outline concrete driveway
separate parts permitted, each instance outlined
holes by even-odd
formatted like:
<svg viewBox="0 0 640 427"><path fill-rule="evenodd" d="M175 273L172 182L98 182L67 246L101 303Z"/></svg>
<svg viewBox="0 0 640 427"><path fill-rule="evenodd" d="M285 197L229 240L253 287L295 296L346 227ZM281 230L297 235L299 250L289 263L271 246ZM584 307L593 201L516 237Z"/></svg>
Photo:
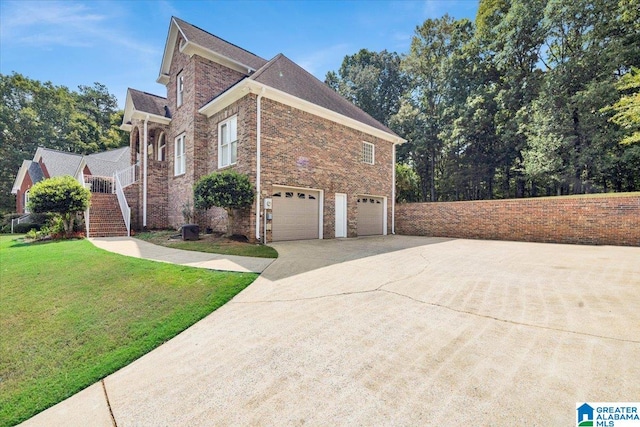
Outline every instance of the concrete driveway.
<svg viewBox="0 0 640 427"><path fill-rule="evenodd" d="M400 426L521 425L544 426L575 425L577 401L638 401L640 389L640 247L581 246L392 236L358 239L275 243L281 257L254 283L225 306L169 342L97 384L27 422L26 425L205 426L244 425L327 425Z"/></svg>

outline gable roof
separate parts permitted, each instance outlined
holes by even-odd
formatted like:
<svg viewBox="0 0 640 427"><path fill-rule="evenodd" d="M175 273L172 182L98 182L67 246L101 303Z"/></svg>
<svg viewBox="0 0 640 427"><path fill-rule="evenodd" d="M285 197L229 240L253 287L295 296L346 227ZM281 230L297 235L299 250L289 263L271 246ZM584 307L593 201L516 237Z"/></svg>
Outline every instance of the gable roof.
<svg viewBox="0 0 640 427"><path fill-rule="evenodd" d="M29 175L32 183L38 182L44 178L44 175L40 166L40 164L31 160L23 160L22 164L19 169L15 179L12 187L11 194L17 194L18 190L19 190L26 175Z"/></svg>
<svg viewBox="0 0 640 427"><path fill-rule="evenodd" d="M214 61L248 75L264 65L268 61L256 55L208 32L176 17L172 17L163 55L158 82L164 84L168 84L168 75L178 34L181 34L185 41L179 47L181 52L191 55L195 53L203 57Z"/></svg>
<svg viewBox="0 0 640 427"><path fill-rule="evenodd" d="M167 98L145 92L130 88L127 90L130 92L134 108L139 111L165 117L167 116L167 110L164 108L168 106Z"/></svg>
<svg viewBox="0 0 640 427"><path fill-rule="evenodd" d="M148 116L151 121L166 124L170 123L171 118L169 109L167 99L163 97L134 89L128 87L122 123L120 127L122 130L131 131L131 119L139 119L143 120Z"/></svg>
<svg viewBox="0 0 640 427"><path fill-rule="evenodd" d="M252 53L176 17L172 17L163 56L158 82L166 85L169 81L169 72L175 46L180 34L184 39L178 48L183 53L189 55L195 54L245 74L242 80L215 97L199 109L200 113L210 116L214 112L247 94L247 90L252 93L259 94L319 116L395 143L402 143L406 141L351 102L344 98L324 83L282 54L276 55L270 62ZM150 104L144 107L148 113L155 115L152 120L161 115L155 106L151 104L161 99L166 103L166 99L130 89L128 93L122 129L130 130L129 120L139 111L137 104ZM129 103L130 96L142 98L138 101ZM156 113L150 113L154 107ZM143 100L142 93L146 96Z"/></svg>
<svg viewBox="0 0 640 427"><path fill-rule="evenodd" d="M34 162L42 162L45 166L49 177L68 175L75 177L82 168L83 164L83 156L78 154L65 152L41 147L39 147L33 159Z"/></svg>
<svg viewBox="0 0 640 427"><path fill-rule="evenodd" d="M351 102L347 100L321 81L288 58L281 52L249 78L270 87L325 108L383 131L396 135L390 129L382 124Z"/></svg>
<svg viewBox="0 0 640 427"><path fill-rule="evenodd" d="M278 55L250 76L246 77L235 85L215 97L198 110L202 114L209 116L245 96L248 92L266 97L296 108L388 141L398 144L402 144L406 141L351 102L344 98L324 83L282 54Z"/></svg>
<svg viewBox="0 0 640 427"><path fill-rule="evenodd" d="M27 173L34 184L46 178L68 175L78 178L86 165L89 169L91 174L98 176L110 176L115 172L129 167L130 159L130 146L83 156L78 154L40 147L36 151L33 160L24 160L16 176L11 193L16 195ZM47 174L43 171L40 161L45 167Z"/></svg>
<svg viewBox="0 0 640 427"><path fill-rule="evenodd" d="M39 163L31 161L27 161L30 163L27 171L29 175L32 182L33 183L39 182L40 181L44 178L44 174L41 167Z"/></svg>
<svg viewBox="0 0 640 427"><path fill-rule="evenodd" d="M89 169L91 174L95 176L111 176L115 172L125 169L130 166L130 155L131 151L129 146L98 153L91 154L84 157L86 164Z"/></svg>

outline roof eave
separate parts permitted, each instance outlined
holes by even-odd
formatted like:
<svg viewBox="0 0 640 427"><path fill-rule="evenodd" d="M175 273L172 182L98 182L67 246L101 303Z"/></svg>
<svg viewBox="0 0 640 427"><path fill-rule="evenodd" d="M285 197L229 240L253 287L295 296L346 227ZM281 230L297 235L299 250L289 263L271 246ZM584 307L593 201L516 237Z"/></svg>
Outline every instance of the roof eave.
<svg viewBox="0 0 640 427"><path fill-rule="evenodd" d="M253 80L245 79L240 82L198 110L201 113L209 117L246 95L247 93L260 94L268 98L284 104L363 132L398 145L405 143L406 140L394 134L387 132L323 107L319 106L315 104Z"/></svg>
<svg viewBox="0 0 640 427"><path fill-rule="evenodd" d="M185 44L180 47L180 52L190 56L197 55L244 74L248 75L256 71L254 68L213 51L195 43L187 40Z"/></svg>
<svg viewBox="0 0 640 427"><path fill-rule="evenodd" d="M156 81L161 84L166 85L169 83L170 73L169 75L173 53L173 49L176 43L179 31L186 43L179 45L180 52L192 56L196 54L206 59L208 59L235 70L246 75L248 75L255 71L255 68L237 61L215 52L189 40L173 17L172 17L169 31L164 51L159 75Z"/></svg>
<svg viewBox="0 0 640 427"><path fill-rule="evenodd" d="M28 170L29 165L29 161L25 159L20 167L15 180L12 188L11 193L12 194L16 195L19 190Z"/></svg>
<svg viewBox="0 0 640 427"><path fill-rule="evenodd" d="M167 125L170 124L171 120L170 118L147 112L136 109L132 99L130 91L128 89L125 104L125 108L123 116L123 120L120 126L120 129L126 131L131 131L132 127L130 123L132 119L138 119L143 120L148 119L154 122Z"/></svg>
<svg viewBox="0 0 640 427"><path fill-rule="evenodd" d="M162 60L159 75L156 81L159 83L166 85L169 81L169 74L173 53L173 48L175 45L177 39L178 31L180 31L185 39L186 38L179 26L175 21L174 16L171 19L169 31L168 33Z"/></svg>

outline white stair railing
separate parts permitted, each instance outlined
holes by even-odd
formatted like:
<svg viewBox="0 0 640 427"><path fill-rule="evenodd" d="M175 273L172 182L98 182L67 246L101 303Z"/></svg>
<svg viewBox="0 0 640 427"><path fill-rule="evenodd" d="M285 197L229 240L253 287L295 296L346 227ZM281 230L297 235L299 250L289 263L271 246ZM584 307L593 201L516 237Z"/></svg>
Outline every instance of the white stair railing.
<svg viewBox="0 0 640 427"><path fill-rule="evenodd" d="M122 170L118 171L114 174L120 181L122 188L126 188L136 182L139 178L139 164L134 164L127 168Z"/></svg>
<svg viewBox="0 0 640 427"><path fill-rule="evenodd" d="M85 224L86 232L86 237L89 238L90 236L90 207L89 207L85 210L84 215Z"/></svg>
<svg viewBox="0 0 640 427"><path fill-rule="evenodd" d="M14 224L18 224L28 222L30 219L30 213L28 213L16 218L12 219L11 222L11 234L15 233L14 232Z"/></svg>
<svg viewBox="0 0 640 427"><path fill-rule="evenodd" d="M130 234L131 210L128 205L118 173L115 173L114 176L115 186L114 184L115 191L119 204L125 224L127 231L127 235L129 238Z"/></svg>

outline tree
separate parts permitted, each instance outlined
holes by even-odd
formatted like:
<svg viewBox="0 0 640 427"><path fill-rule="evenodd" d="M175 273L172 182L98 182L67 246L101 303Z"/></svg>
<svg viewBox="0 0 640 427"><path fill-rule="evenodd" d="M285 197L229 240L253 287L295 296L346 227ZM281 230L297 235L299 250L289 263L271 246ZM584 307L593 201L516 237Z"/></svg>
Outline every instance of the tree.
<svg viewBox="0 0 640 427"><path fill-rule="evenodd" d="M228 216L228 222L227 235L231 236L233 228L234 210L246 208L252 204L255 196L253 187L247 175L240 174L234 171L226 171L224 172L216 172L205 176L198 180L194 186L194 205L196 209L200 209L207 210L213 207L217 207L224 208Z"/></svg>
<svg viewBox="0 0 640 427"><path fill-rule="evenodd" d="M636 0L480 0L475 23L450 18L428 19L416 28L409 52L402 55L400 70L409 82L396 113L383 122L409 142L397 148L397 162L411 165L419 177L422 200L457 200L571 194L605 191L632 191L640 189L640 144L630 142L640 140L639 83L640 10ZM327 73L327 83L377 118L375 104L379 104L377 68L371 66L371 53L364 50L345 58L339 73Z"/></svg>
<svg viewBox="0 0 640 427"><path fill-rule="evenodd" d="M0 75L0 145L0 211L13 209L13 201L8 197L16 174L23 160L31 158L38 147L42 147L81 154L85 154L128 145L128 134L119 129L122 113L118 111L115 97L109 93L104 85L95 82L94 87L80 86L79 93L71 91L66 87L30 79L18 73L8 75Z"/></svg>
<svg viewBox="0 0 640 427"><path fill-rule="evenodd" d="M409 165L398 163L396 166L396 179L395 183L396 187L396 202L404 203L411 202L418 202L421 200L420 189L420 178L414 169Z"/></svg>
<svg viewBox="0 0 640 427"><path fill-rule="evenodd" d="M419 132L421 136L416 140L409 139L406 150L410 150L410 155L422 181L424 198L433 201L438 200L437 187L437 165L441 158L443 141L441 135L445 124L443 119L447 108L450 104L451 96L456 93L456 81L450 73L453 64L457 59L461 50L472 34L472 24L467 20L455 20L447 15L439 19L427 19L422 25L417 27L411 44L410 51L402 63L403 70L411 76L412 89L403 103L412 105L406 111L401 107L401 112L415 110L422 127ZM425 195L427 187L429 191Z"/></svg>
<svg viewBox="0 0 640 427"><path fill-rule="evenodd" d="M357 54L345 56L338 72L329 71L326 76L325 83L380 122L388 126L390 117L398 112L401 98L408 88L409 80L401 68L401 58L397 53L384 50L380 52L373 52L363 48Z"/></svg>
<svg viewBox="0 0 640 427"><path fill-rule="evenodd" d="M46 179L37 183L30 189L28 205L31 212L38 213L56 213L61 215L63 222L66 236L69 236L73 229L73 225L76 214L85 211L89 206L91 194L89 190L72 177L67 175Z"/></svg>
<svg viewBox="0 0 640 427"><path fill-rule="evenodd" d="M609 107L605 107L603 111L615 111L615 115L609 119L610 121L617 124L626 130L630 134L626 136L621 140L621 144L625 144L640 143L640 69L636 68L632 68L629 73L625 74L616 85L617 89L624 93L616 103Z"/></svg>

